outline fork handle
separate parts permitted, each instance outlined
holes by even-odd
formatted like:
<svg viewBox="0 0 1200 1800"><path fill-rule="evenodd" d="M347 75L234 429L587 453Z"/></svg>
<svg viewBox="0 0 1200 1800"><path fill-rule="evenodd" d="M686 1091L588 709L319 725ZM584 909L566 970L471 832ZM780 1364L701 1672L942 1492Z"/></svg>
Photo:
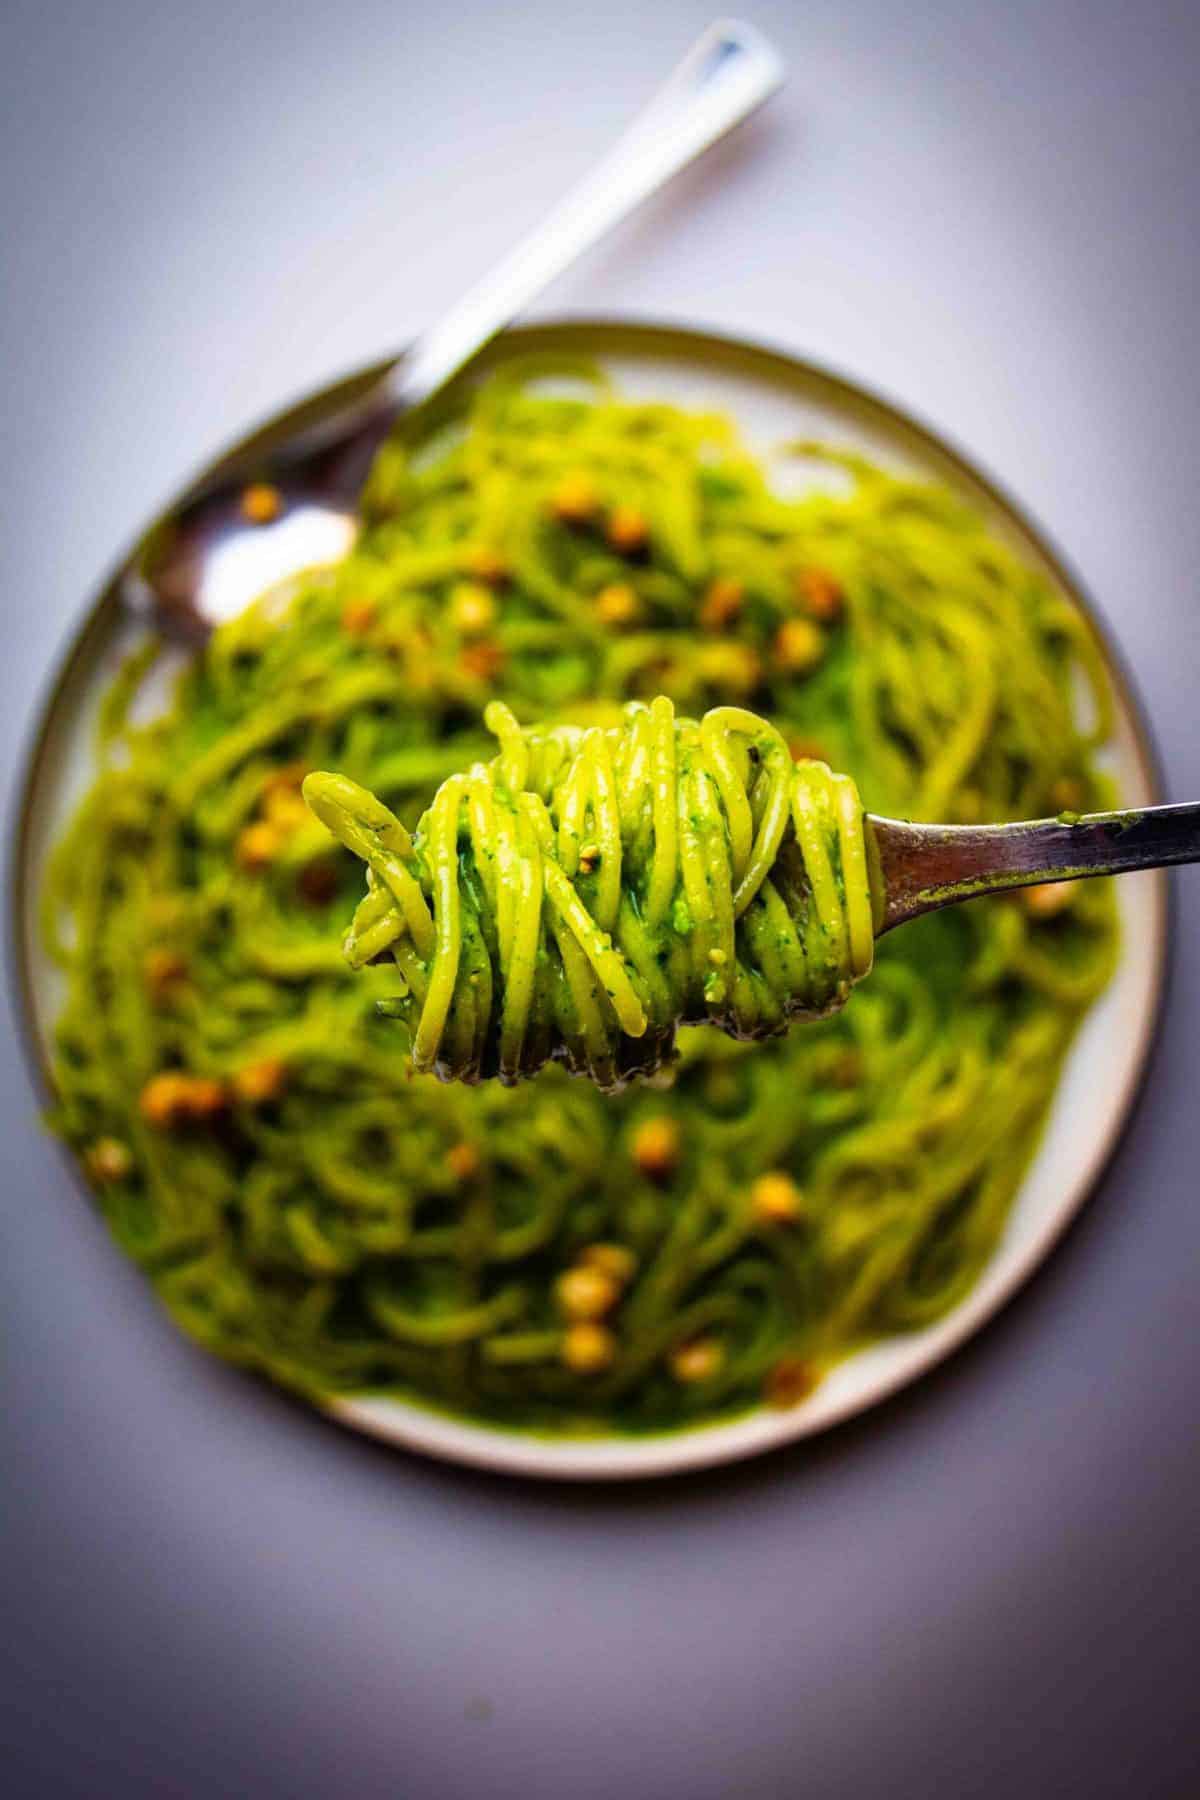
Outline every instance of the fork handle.
<svg viewBox="0 0 1200 1800"><path fill-rule="evenodd" d="M921 913L967 898L1016 887L1200 861L1200 802L1007 824L975 826L925 825L868 816L868 837L871 845L878 934Z"/></svg>

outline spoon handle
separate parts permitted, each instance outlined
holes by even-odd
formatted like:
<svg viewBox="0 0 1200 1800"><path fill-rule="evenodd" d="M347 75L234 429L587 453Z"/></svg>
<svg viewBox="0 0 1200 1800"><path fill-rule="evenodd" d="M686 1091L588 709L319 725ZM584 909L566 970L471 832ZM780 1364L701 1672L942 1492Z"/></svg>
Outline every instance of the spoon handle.
<svg viewBox="0 0 1200 1800"><path fill-rule="evenodd" d="M1014 887L1200 861L1200 802L1009 824L973 826L927 825L868 817L874 864L878 933L919 914L953 902Z"/></svg>
<svg viewBox="0 0 1200 1800"><path fill-rule="evenodd" d="M722 20L710 26L600 164L563 198L541 225L409 348L389 377L388 399L398 411L416 404L434 392L566 267L644 199L762 103L783 81L783 65L775 50L757 30L740 21Z"/></svg>

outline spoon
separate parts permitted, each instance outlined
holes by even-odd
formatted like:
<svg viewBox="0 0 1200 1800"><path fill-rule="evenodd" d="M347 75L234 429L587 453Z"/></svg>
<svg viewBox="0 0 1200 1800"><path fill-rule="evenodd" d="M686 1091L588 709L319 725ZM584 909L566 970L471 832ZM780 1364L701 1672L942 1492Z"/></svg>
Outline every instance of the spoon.
<svg viewBox="0 0 1200 1800"><path fill-rule="evenodd" d="M1200 802L1004 824L964 825L919 824L867 816L877 936L916 916L954 902L1012 888L1200 861Z"/></svg>
<svg viewBox="0 0 1200 1800"><path fill-rule="evenodd" d="M197 642L269 587L304 569L342 559L358 535L358 500L377 450L402 415L428 400L553 279L624 216L763 102L783 81L781 59L757 30L739 21L718 21L707 30L601 163L559 203L547 219L348 406L342 405L285 442L241 459L191 490L142 539L121 582L123 596L137 611L152 614L160 626Z"/></svg>

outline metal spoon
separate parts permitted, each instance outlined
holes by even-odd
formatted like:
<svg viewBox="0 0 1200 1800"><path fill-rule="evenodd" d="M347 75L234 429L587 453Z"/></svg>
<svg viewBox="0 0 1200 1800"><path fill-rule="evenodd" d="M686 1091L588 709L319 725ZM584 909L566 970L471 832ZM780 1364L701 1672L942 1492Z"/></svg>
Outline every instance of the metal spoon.
<svg viewBox="0 0 1200 1800"><path fill-rule="evenodd" d="M606 157L500 265L418 340L349 407L341 406L268 454L245 458L190 492L143 538L122 581L123 594L138 610L153 613L159 624L199 641L268 587L310 566L341 560L358 535L358 501L375 453L402 414L426 401L558 274L649 195L762 103L784 78L781 60L758 31L739 21L719 21L708 29Z"/></svg>
<svg viewBox="0 0 1200 1800"><path fill-rule="evenodd" d="M867 816L877 935L922 913L983 894L1019 887L1200 861L1200 802L1025 822L972 826L925 825Z"/></svg>

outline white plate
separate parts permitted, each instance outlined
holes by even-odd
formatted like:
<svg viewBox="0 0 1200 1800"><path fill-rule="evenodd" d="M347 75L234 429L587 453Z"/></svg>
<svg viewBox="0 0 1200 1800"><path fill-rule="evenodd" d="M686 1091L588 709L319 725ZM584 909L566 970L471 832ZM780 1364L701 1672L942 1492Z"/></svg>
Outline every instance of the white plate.
<svg viewBox="0 0 1200 1800"><path fill-rule="evenodd" d="M559 1440L484 1427L399 1401L374 1399L331 1402L331 1416L366 1433L446 1459L511 1473L573 1479L657 1476L743 1458L808 1435L877 1403L943 1359L994 1314L1042 1261L1091 1191L1116 1144L1137 1093L1158 1013L1166 950L1166 878L1157 872L1125 876L1118 885L1124 951L1113 983L1088 1016L1073 1047L1037 1155L1019 1192L1000 1245L973 1291L950 1314L925 1330L879 1343L838 1365L806 1402L785 1412L762 1409L730 1422L655 1437ZM814 436L863 451L886 466L931 476L954 487L1096 622L1060 561L1008 501L941 440L852 384L782 355L703 335L647 325L573 322L508 333L486 358L486 367L515 353L550 351L594 356L626 392L727 411L760 454L787 438ZM46 855L90 775L90 729L96 703L130 636L110 595L90 611L48 701L26 777L15 897L18 971L37 1061L42 1065L58 994L55 978L37 943L33 905ZM1126 805L1152 804L1158 795L1146 729L1112 647L1101 640L1116 690L1118 727L1107 757Z"/></svg>

